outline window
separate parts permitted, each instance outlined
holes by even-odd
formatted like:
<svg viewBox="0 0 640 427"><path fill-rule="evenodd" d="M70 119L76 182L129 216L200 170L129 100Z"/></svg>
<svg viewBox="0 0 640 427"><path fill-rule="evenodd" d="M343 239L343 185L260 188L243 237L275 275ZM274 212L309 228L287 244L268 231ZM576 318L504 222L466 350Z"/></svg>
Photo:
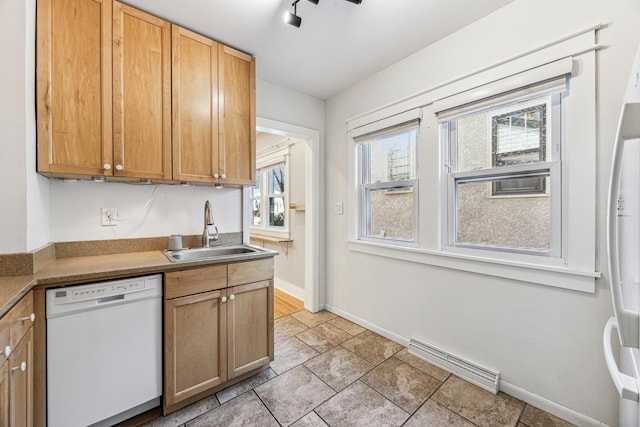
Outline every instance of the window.
<svg viewBox="0 0 640 427"><path fill-rule="evenodd" d="M358 207L360 222L358 239L383 239L401 242L417 242L417 212L418 200L416 164L416 143L418 135L418 120L364 134L355 138L359 172L358 188L359 198Z"/></svg>
<svg viewBox="0 0 640 427"><path fill-rule="evenodd" d="M560 257L561 253L560 159L562 108L562 90L498 102L493 105L485 102L480 109L474 111L472 106L467 106L461 114L445 114L446 119L441 121L441 135L444 141L446 157L447 209L447 246L494 250Z"/></svg>
<svg viewBox="0 0 640 427"><path fill-rule="evenodd" d="M258 170L256 174L256 185L251 188L250 195L250 205L252 210L251 227L279 232L287 232L288 228L287 219L287 212L286 205L288 196L287 185L287 171L286 162L264 167Z"/></svg>

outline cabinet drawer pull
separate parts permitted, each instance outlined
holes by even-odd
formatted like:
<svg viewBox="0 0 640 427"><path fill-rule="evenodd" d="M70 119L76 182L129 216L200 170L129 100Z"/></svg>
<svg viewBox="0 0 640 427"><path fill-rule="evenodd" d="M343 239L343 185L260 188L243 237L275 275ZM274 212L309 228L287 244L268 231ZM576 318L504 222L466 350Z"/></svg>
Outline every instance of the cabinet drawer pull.
<svg viewBox="0 0 640 427"><path fill-rule="evenodd" d="M34 313L33 312L30 316L21 318L19 320L23 322L28 321L34 322L36 317Z"/></svg>
<svg viewBox="0 0 640 427"><path fill-rule="evenodd" d="M7 345L4 349L2 353L5 357L9 357L12 351L11 346Z"/></svg>
<svg viewBox="0 0 640 427"><path fill-rule="evenodd" d="M27 363L23 361L19 366L13 367L11 369L12 372L18 371L25 372L27 368Z"/></svg>
<svg viewBox="0 0 640 427"><path fill-rule="evenodd" d="M225 303L227 301L227 297L222 297L221 300L222 303Z"/></svg>

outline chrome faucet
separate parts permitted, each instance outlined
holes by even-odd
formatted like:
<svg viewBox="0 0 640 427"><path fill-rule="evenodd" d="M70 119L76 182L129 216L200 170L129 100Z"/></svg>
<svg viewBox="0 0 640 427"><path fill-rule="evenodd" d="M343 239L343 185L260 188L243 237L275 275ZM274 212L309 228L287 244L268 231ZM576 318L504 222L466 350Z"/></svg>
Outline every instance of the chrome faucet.
<svg viewBox="0 0 640 427"><path fill-rule="evenodd" d="M218 228L214 223L213 218L211 211L211 206L209 201L207 200L204 207L204 230L202 236L202 247L210 247L212 241L217 241L219 237ZM214 226L215 233L212 236L209 232L209 225Z"/></svg>

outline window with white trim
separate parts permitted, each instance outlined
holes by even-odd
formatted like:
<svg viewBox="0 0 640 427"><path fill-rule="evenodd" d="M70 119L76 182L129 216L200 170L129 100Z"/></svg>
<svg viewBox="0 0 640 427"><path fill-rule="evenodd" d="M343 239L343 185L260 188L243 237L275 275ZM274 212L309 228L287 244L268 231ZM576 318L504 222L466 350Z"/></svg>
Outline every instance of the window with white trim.
<svg viewBox="0 0 640 427"><path fill-rule="evenodd" d="M473 102L460 110L454 109L438 113L443 143L446 204L446 247L452 248L459 247L561 257L561 188L562 106L563 99L568 94L562 79L558 79L557 87L546 85L539 90L527 87L525 95L520 91L496 99L479 101L475 109Z"/></svg>
<svg viewBox="0 0 640 427"><path fill-rule="evenodd" d="M417 241L417 220L418 198L417 157L418 119L360 135L354 138L359 175L358 183L359 239L370 240L382 240L409 243Z"/></svg>
<svg viewBox="0 0 640 427"><path fill-rule="evenodd" d="M287 206L289 189L288 188L288 150L281 151L257 160L256 185L252 187L249 193L249 205L252 213L250 223L250 229L261 232L265 231L280 235L288 233L288 211Z"/></svg>

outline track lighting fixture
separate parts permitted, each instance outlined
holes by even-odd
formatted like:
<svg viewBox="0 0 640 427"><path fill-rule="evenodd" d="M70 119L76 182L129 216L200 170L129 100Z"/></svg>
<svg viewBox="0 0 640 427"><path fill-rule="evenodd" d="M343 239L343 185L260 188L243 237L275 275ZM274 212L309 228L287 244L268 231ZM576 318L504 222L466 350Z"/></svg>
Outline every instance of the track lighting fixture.
<svg viewBox="0 0 640 427"><path fill-rule="evenodd" d="M301 17L297 15L297 6L300 0L295 0L292 4L293 9L293 13L288 11L285 11L283 19L287 23L298 28L300 27L302 21ZM362 0L346 0L355 4L361 4ZM319 0L307 0L316 5L319 3Z"/></svg>

